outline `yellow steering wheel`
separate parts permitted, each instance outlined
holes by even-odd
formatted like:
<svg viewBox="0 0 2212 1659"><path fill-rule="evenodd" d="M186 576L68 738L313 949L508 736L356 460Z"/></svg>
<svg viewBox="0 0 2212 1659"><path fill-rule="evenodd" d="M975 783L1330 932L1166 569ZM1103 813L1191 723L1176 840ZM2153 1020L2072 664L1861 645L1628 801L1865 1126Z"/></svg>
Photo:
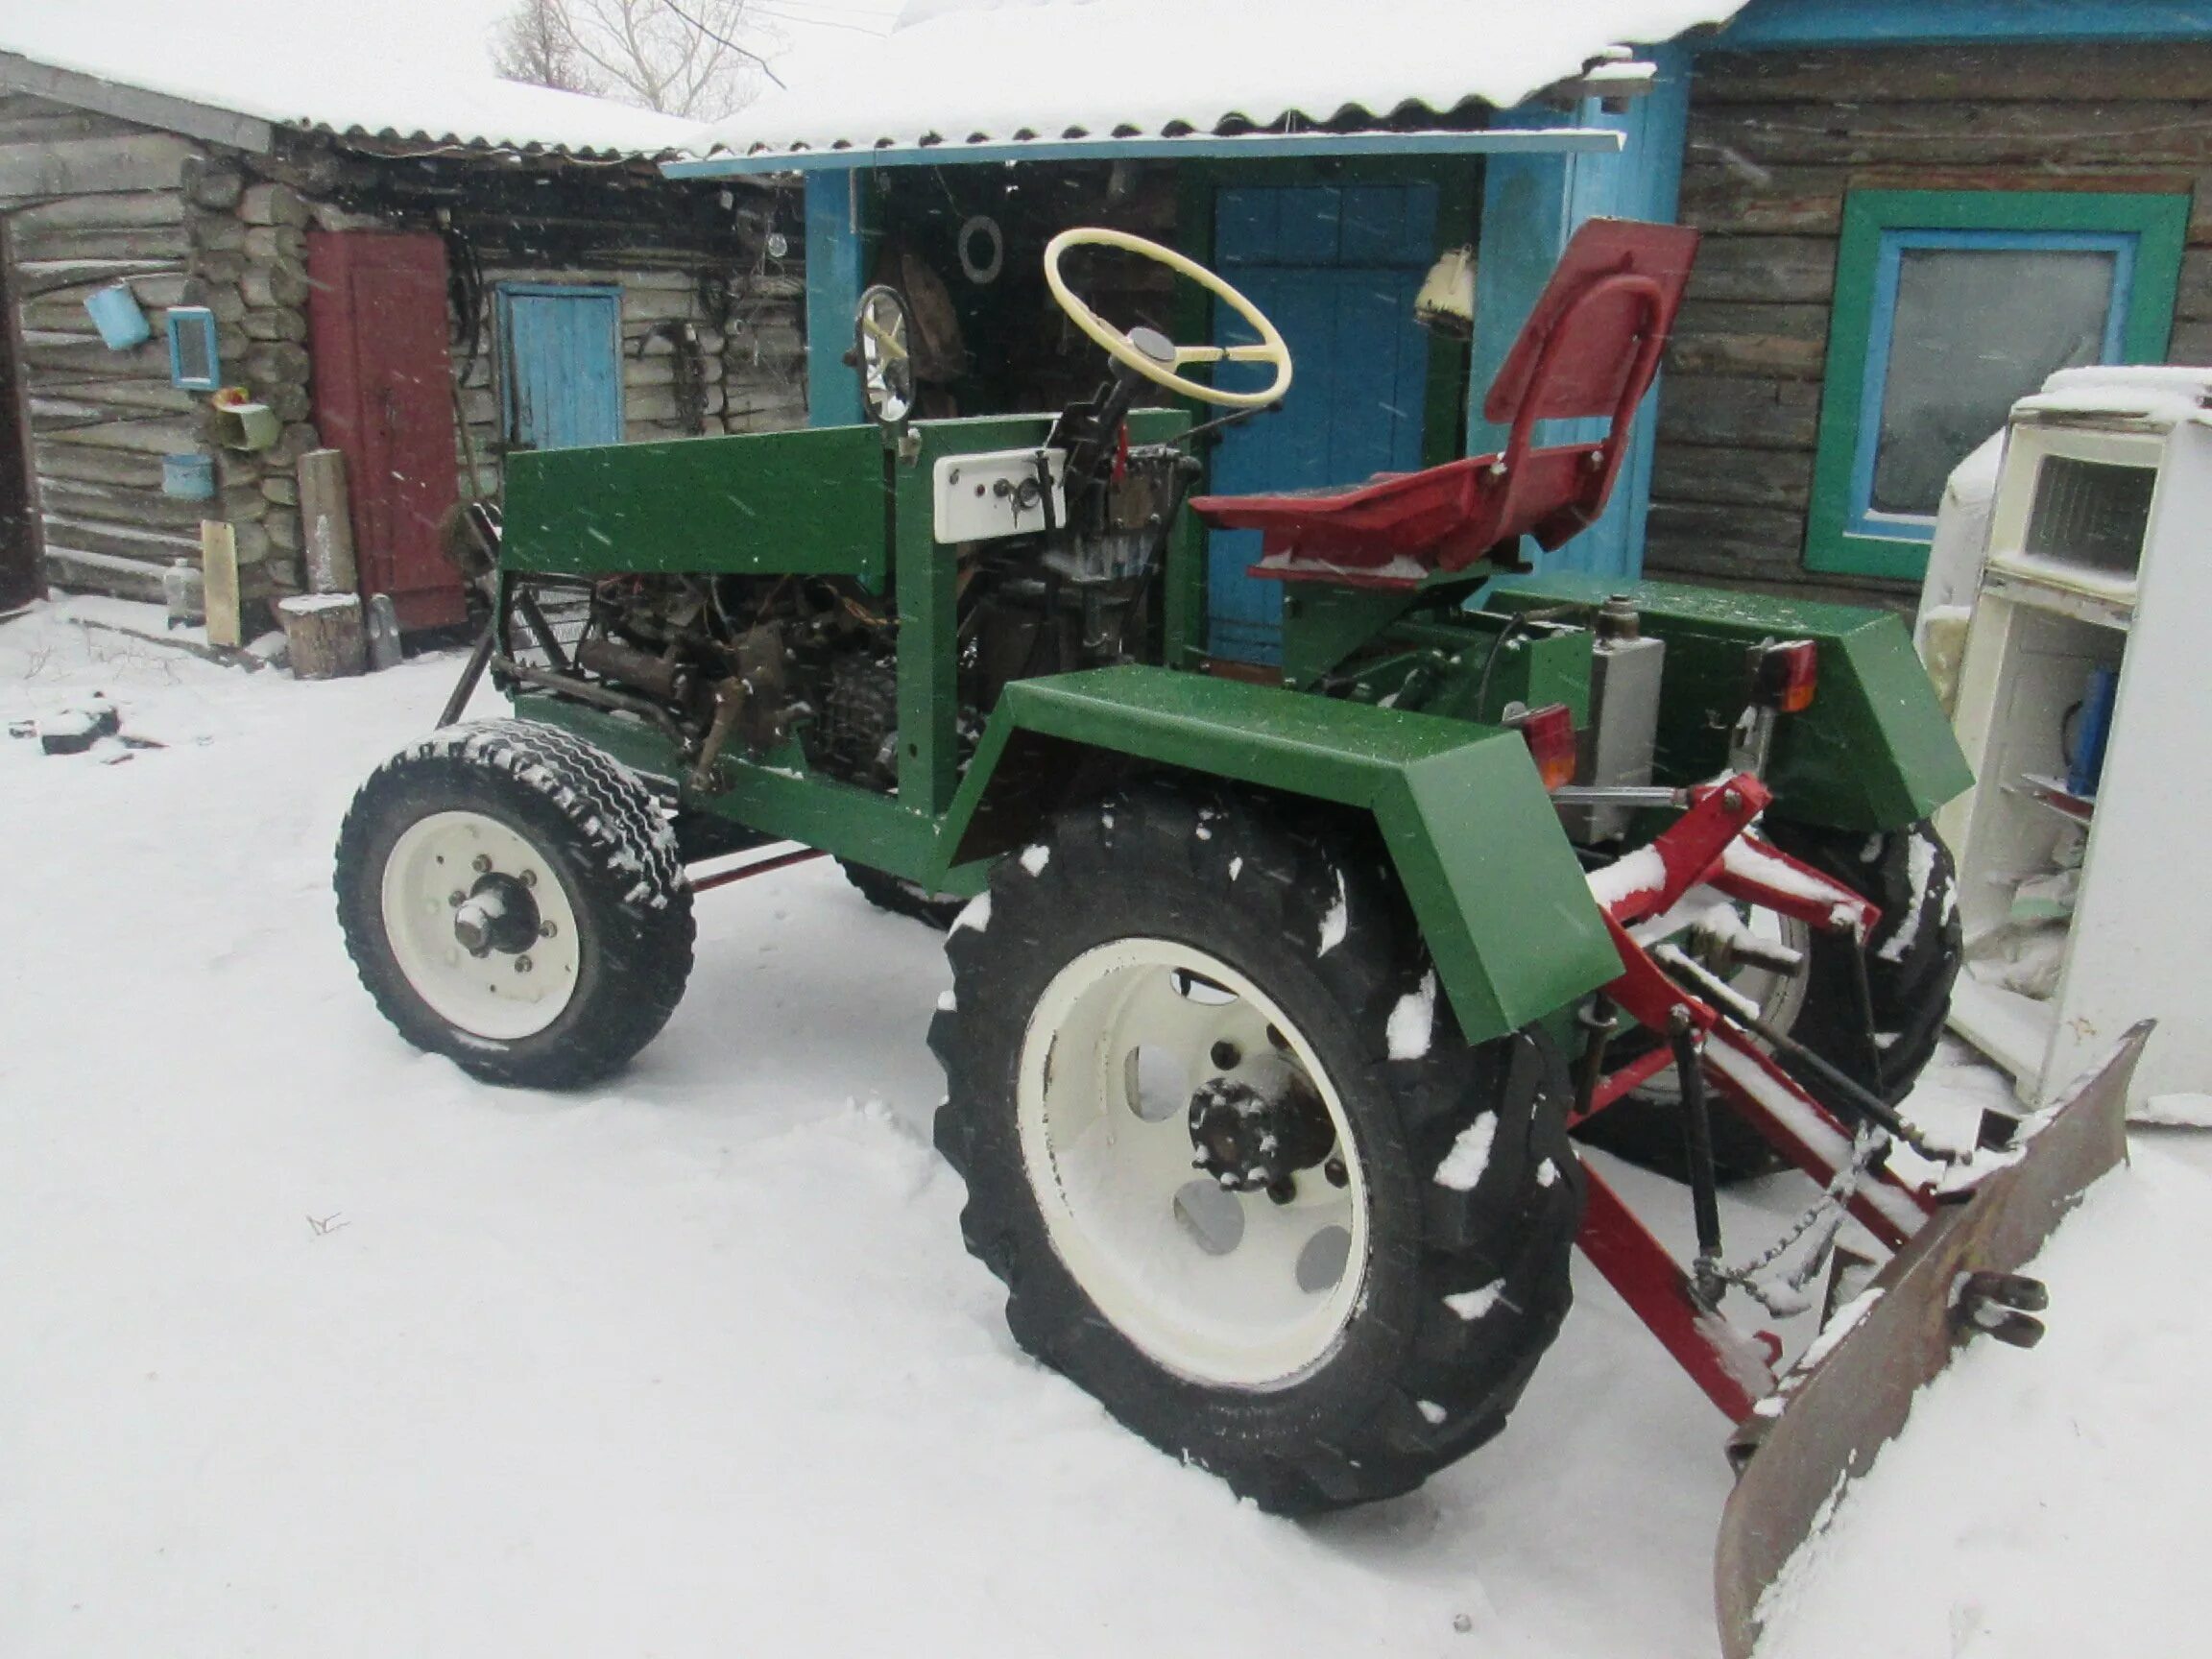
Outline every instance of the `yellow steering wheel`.
<svg viewBox="0 0 2212 1659"><path fill-rule="evenodd" d="M1290 350L1280 332L1259 308L1219 276L1174 250L1128 233L1105 228L1073 228L1055 235L1045 250L1045 275L1054 299L1079 329L1116 360L1167 390L1207 403L1233 408L1261 408L1282 399L1292 382ZM1079 246L1102 246L1139 254L1190 278L1236 310L1261 336L1256 344L1234 346L1176 346L1166 363L1141 349L1126 333L1107 323L1071 292L1061 274L1060 263L1064 252ZM1173 372L1186 365L1225 361L1269 363L1276 369L1274 380L1264 390L1239 393L1201 384Z"/></svg>

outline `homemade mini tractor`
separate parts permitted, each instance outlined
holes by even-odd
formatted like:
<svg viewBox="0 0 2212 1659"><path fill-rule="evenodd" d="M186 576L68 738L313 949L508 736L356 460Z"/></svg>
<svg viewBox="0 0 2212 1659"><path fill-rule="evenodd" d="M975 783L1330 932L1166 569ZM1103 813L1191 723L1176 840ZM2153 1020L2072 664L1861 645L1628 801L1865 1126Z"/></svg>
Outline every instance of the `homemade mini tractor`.
<svg viewBox="0 0 2212 1659"><path fill-rule="evenodd" d="M2075 1193L2120 1151L2108 1079L1976 1156L1933 1145L1895 1112L1936 1043L1960 952L1948 857L1925 820L1970 781L1901 625L1881 613L1648 583L1509 579L1523 536L1555 547L1602 511L1688 276L1694 232L1601 220L1579 230L1487 398L1510 437L1501 453L1309 495L1197 498L1192 417L1134 404L1154 387L1248 418L1291 391L1289 349L1249 300L1175 252L1102 228L1065 231L1045 254L1054 297L1114 365L1094 397L1052 416L910 421L905 313L891 291L863 297L854 356L877 424L511 456L503 540L482 572L494 616L446 720L488 664L517 718L442 727L363 785L337 851L340 920L367 987L403 1034L489 1081L557 1088L606 1074L653 1038L679 999L692 954L690 858L758 846L747 875L826 852L880 902L919 911L965 901L947 941L954 979L930 1033L949 1078L935 1140L967 1183L966 1244L1006 1285L1013 1334L1134 1430L1279 1512L1310 1512L1400 1494L1498 1432L1568 1310L1570 1246L1581 1247L1731 1420L1745 1474L1723 1552L1723 1610L1746 1642L1754 1590L1853 1459L1897 1427L1911 1390L1970 1330L2032 1341L2039 1288L2012 1275ZM1262 531L1261 573L1286 584L1281 684L1214 673L1203 656L1198 520ZM1063 280L1063 254L1089 244L1162 261L1246 319L1257 344L1190 347L1103 321ZM1843 1221L1896 1253L1851 1310L1894 1310L1916 1336L1827 1341L1820 1366L1777 1385L1778 1342L1756 1327L1806 1305ZM1569 1132L1607 1123L1684 1175L1697 1248L1680 1266L1576 1155ZM1780 1240L1724 1254L1716 1184L1777 1159L1812 1173L1820 1199ZM1222 390L1190 375L1226 358L1272 370L1262 390ZM1594 418L1602 437L1542 444L1541 421Z"/></svg>

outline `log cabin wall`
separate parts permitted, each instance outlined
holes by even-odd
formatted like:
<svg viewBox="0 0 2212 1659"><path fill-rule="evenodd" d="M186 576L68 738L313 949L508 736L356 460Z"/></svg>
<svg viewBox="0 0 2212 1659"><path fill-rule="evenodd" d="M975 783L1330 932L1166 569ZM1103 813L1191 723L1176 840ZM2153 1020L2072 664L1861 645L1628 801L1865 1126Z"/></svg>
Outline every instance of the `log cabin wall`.
<svg viewBox="0 0 2212 1659"><path fill-rule="evenodd" d="M1803 555L1840 223L1846 192L1857 190L2084 190L2194 195L2169 361L2212 363L2212 203L2198 185L2212 175L2212 45L2072 43L1710 54L1696 60L1679 217L1705 233L1662 384L1646 565L1648 574L1828 597L1910 603L1912 583L1807 572Z"/></svg>
<svg viewBox="0 0 2212 1659"><path fill-rule="evenodd" d="M467 280L453 284L447 320L469 436L456 432L456 469L473 458L477 490L495 495L503 448L493 295L499 280L597 284L620 288L624 437L632 441L798 425L805 422L803 243L796 202L763 185L669 182L649 162L593 163L461 150L398 155L282 131L267 155L183 137L30 95L0 94L0 212L11 221L9 292L23 331L22 377L48 578L58 587L158 602L162 567L180 558L198 562L200 521L218 517L235 528L245 598L271 599L303 585L297 459L323 441L311 421L305 238L309 228L437 230ZM283 422L275 446L248 453L212 443L207 397L171 385L164 313L180 303L213 311L225 384L243 385ZM127 278L155 330L150 342L118 352L105 347L83 302L97 287ZM218 496L202 502L162 494L162 456L189 450L216 456Z"/></svg>
<svg viewBox="0 0 2212 1659"><path fill-rule="evenodd" d="M383 154L279 133L274 154L237 157L249 180L235 202L244 269L229 292L218 268L195 297L240 312L239 326L257 343L242 362L246 382L288 422L278 445L258 455L225 452L226 493L251 482L265 500L248 539L267 561L273 591L292 590L301 576L296 459L320 440L307 419L306 319L306 230L432 230L445 238L450 276L447 324L466 432L456 431L456 469L464 489L495 499L506 444L495 298L501 281L591 285L620 289L623 439L634 442L805 424L804 273L796 206L763 186L671 183L650 163L594 164L475 153ZM781 212L790 221L787 242L772 244Z"/></svg>
<svg viewBox="0 0 2212 1659"><path fill-rule="evenodd" d="M200 417L193 395L172 387L162 330L166 307L185 301L198 208L183 192L184 171L204 150L192 140L27 94L0 94L0 212L10 221L8 291L21 330L20 392L31 433L32 469L49 578L59 585L158 600L160 567L176 558L198 556L198 525L209 505L162 495L162 454L201 446ZM105 347L84 304L97 288L127 277L156 332L148 343L116 352Z"/></svg>

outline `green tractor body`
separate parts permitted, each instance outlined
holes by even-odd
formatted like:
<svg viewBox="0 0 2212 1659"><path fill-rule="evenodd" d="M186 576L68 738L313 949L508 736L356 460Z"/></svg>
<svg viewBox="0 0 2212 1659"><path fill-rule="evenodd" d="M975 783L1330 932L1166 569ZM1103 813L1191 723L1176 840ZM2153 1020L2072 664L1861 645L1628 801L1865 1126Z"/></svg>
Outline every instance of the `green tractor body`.
<svg viewBox="0 0 2212 1659"><path fill-rule="evenodd" d="M1477 703L1477 682L1506 613L1597 606L1625 592L1668 650L1652 781L1682 785L1720 771L1745 688L1745 654L1767 639L1811 639L1820 650L1818 698L1778 728L1771 781L1782 813L1813 824L1870 831L1907 827L1965 787L1969 777L1901 624L1887 613L1656 583L1616 584L1571 576L1503 580L1484 613L1466 609L1488 570L1403 594L1306 588L1286 605L1284 688L1217 676L1196 646L1203 545L1188 515L1165 538L1156 661L1017 679L988 710L963 709L959 692L961 546L934 539L932 480L939 463L1042 448L1049 419L990 418L911 423L902 454L875 425L519 454L510 459L501 577L839 578L888 600L896 619L897 788L870 789L821 770L795 731L756 751L726 744L700 789L684 737L549 683L513 685L519 714L575 732L707 811L765 838L796 840L941 894L978 892L992 860L1022 844L1101 758L1214 778L1372 813L1436 957L1439 976L1469 1037L1494 1037L1559 1010L1614 976L1619 965L1559 818L1519 734L1496 723L1503 709L1564 704L1580 728L1589 724L1593 633L1570 626L1509 642ZM1171 445L1190 421L1175 410L1131 413L1132 445ZM1419 708L1403 707L1409 678L1431 679ZM962 714L986 715L978 741L962 742Z"/></svg>

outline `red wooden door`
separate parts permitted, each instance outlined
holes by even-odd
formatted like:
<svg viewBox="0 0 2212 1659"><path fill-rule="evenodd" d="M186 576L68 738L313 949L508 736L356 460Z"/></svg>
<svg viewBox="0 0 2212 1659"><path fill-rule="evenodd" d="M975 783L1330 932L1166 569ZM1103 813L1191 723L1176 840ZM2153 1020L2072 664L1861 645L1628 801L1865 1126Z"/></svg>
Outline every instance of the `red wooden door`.
<svg viewBox="0 0 2212 1659"><path fill-rule="evenodd" d="M403 631L446 626L465 620L464 584L439 547L438 525L457 497L456 438L447 343L446 268L443 244L434 233L311 232L308 238L315 418L324 442L345 452L362 594L391 593Z"/></svg>

